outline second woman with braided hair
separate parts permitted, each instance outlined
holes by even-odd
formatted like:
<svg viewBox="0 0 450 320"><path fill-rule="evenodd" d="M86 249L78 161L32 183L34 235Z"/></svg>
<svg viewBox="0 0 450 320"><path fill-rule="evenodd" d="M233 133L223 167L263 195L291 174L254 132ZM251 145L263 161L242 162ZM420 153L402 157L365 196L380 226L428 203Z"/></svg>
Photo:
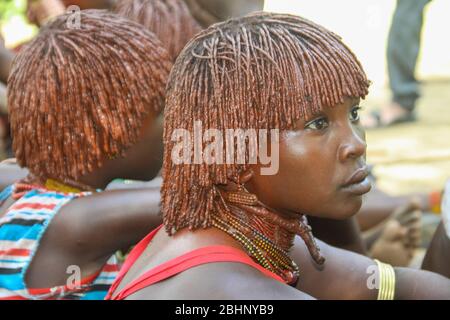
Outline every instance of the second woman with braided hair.
<svg viewBox="0 0 450 320"><path fill-rule="evenodd" d="M69 25L70 14L62 15L47 23L36 38L24 47L14 60L8 85L8 96L14 149L18 164L28 169L28 177L6 188L0 195L0 299L103 299L119 268L114 255L116 251L129 248L159 223L159 191L150 189L100 192L115 178L149 180L157 174L161 167L162 137L161 113L164 105L165 86L172 63L167 52L156 36L130 21L100 10L80 11L80 26Z"/></svg>

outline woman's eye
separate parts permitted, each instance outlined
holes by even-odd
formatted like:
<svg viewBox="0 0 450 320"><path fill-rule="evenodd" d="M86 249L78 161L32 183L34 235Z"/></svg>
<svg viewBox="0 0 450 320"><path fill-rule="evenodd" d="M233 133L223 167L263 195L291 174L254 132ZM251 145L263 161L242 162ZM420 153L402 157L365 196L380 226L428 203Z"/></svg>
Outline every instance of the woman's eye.
<svg viewBox="0 0 450 320"><path fill-rule="evenodd" d="M350 119L352 122L356 122L359 121L360 117L359 112L361 109L361 107L359 106L355 107L350 111Z"/></svg>
<svg viewBox="0 0 450 320"><path fill-rule="evenodd" d="M322 130L328 127L328 120L325 118L320 118L309 122L305 125L305 129L320 130Z"/></svg>

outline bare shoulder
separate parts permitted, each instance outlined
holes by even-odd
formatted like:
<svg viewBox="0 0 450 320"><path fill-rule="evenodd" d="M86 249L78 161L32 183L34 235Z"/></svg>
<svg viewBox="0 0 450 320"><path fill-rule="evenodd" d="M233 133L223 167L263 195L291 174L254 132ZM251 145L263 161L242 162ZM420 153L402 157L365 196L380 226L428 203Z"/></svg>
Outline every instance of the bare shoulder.
<svg viewBox="0 0 450 320"><path fill-rule="evenodd" d="M185 271L169 279L141 290L129 297L129 299L141 299L145 300L162 299L170 299L215 300L231 300L254 299L269 300L280 299L314 299L311 296L271 278L264 275L259 271L251 267L240 263L225 262L221 263L211 263L199 266Z"/></svg>

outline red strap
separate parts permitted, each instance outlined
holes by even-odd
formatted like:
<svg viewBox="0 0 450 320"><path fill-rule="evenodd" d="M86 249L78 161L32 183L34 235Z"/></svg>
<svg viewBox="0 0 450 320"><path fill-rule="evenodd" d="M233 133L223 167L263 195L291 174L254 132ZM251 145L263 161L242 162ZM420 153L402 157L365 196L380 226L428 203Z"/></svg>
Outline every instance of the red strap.
<svg viewBox="0 0 450 320"><path fill-rule="evenodd" d="M144 288L169 278L177 274L199 265L218 262L234 262L246 264L257 269L267 276L279 281L285 283L282 278L257 264L241 250L232 247L224 246L210 246L198 249L171 260L148 271L138 278L130 283L113 298L113 300L122 300L136 292Z"/></svg>
<svg viewBox="0 0 450 320"><path fill-rule="evenodd" d="M245 264L257 269L265 275L281 282L285 283L282 278L266 269L256 263L246 254L241 250L227 246L210 246L194 250L181 256L168 261L148 271L138 278L130 283L112 298L112 293L114 292L128 270L142 252L144 250L133 250L115 282L112 286L106 298L114 300L122 300L140 290L151 285L169 278L177 274L197 266L209 263L222 262L235 262ZM138 244L139 248L144 244L149 242L154 235L160 228L154 231Z"/></svg>
<svg viewBox="0 0 450 320"><path fill-rule="evenodd" d="M142 253L147 247L150 242L154 237L159 230L164 226L161 225L155 229L150 233L135 246L128 255L120 270L118 275L113 283L110 288L105 298L107 300L111 299L112 293L116 290L118 286L129 270Z"/></svg>

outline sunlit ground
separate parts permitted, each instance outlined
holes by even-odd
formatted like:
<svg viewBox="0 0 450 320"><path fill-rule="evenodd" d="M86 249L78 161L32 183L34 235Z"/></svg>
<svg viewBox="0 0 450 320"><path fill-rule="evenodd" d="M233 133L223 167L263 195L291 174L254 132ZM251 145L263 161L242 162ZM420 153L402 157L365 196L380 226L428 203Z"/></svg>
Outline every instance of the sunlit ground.
<svg viewBox="0 0 450 320"><path fill-rule="evenodd" d="M368 161L376 164L375 173L379 179L378 185L383 189L395 193L426 191L442 188L446 180L450 178L450 82L446 82L426 82L423 87L423 96L418 105L418 122L411 124L400 125L387 129L372 130L367 133L368 147ZM388 91L385 96L388 97Z"/></svg>
<svg viewBox="0 0 450 320"><path fill-rule="evenodd" d="M447 16L450 12L450 0L433 0L426 8L422 38L422 45L417 72L418 78L424 81L423 96L418 105L419 121L413 124L396 126L391 128L368 131L367 135L368 145L368 162L375 164L375 173L378 178L377 184L383 189L395 194L422 191L428 191L441 188L446 180L450 178L450 42L446 40L450 29L450 20ZM396 1L390 0L343 0L339 1L327 0L266 0L265 10L270 11L299 14L330 29L341 36L361 61L369 77L373 82L369 97L363 104L367 110L373 109L389 100L390 93L386 86L387 81L385 52L387 36Z"/></svg>

